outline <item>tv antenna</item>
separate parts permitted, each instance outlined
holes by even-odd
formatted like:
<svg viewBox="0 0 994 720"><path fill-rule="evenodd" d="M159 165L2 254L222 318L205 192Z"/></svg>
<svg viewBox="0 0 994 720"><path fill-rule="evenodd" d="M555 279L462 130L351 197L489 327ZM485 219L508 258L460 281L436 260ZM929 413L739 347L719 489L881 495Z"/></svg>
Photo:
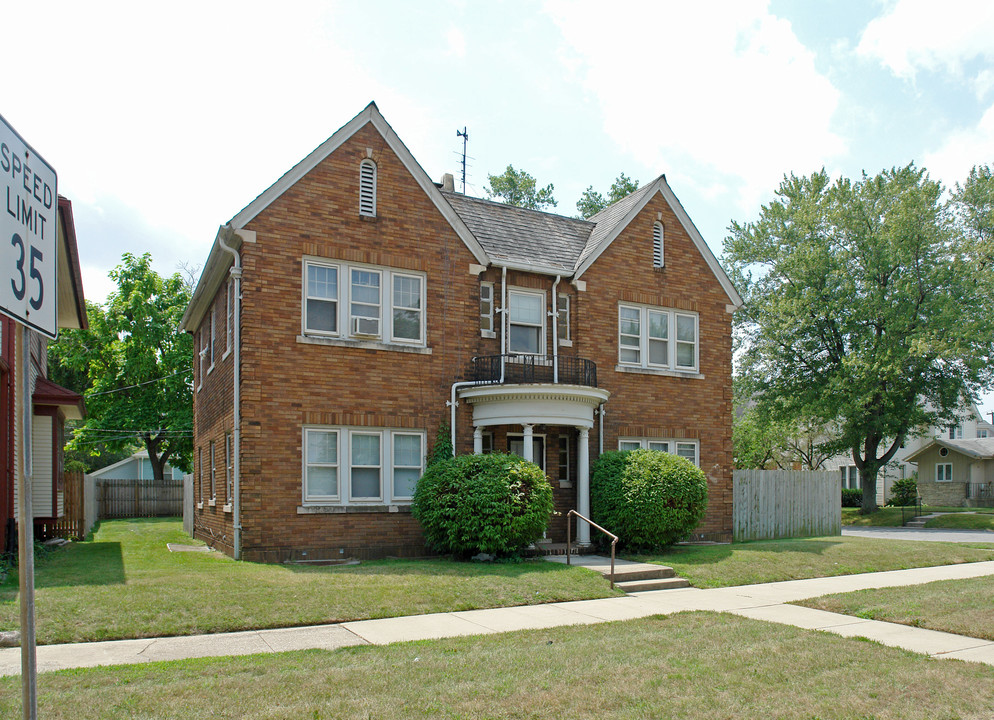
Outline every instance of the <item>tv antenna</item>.
<svg viewBox="0 0 994 720"><path fill-rule="evenodd" d="M457 130L457 137L463 137L463 148L461 164L462 166L462 193L466 195L466 156L468 136L468 131L465 125L462 131Z"/></svg>

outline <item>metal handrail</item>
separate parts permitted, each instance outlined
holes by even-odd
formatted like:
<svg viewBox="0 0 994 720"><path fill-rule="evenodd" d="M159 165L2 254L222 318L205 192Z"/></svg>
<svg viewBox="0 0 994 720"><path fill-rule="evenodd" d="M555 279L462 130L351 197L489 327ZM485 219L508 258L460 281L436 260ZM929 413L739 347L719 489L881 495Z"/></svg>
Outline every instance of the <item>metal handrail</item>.
<svg viewBox="0 0 994 720"><path fill-rule="evenodd" d="M472 381L483 385L526 383L553 383L578 385L597 387L596 365L592 360L569 355L536 355L512 354L477 356L472 359Z"/></svg>
<svg viewBox="0 0 994 720"><path fill-rule="evenodd" d="M922 508L922 500L920 496L916 498L915 503L910 506L902 506L902 527L908 523L911 520L924 514ZM910 512L910 518L908 515Z"/></svg>
<svg viewBox="0 0 994 720"><path fill-rule="evenodd" d="M611 570L609 578L610 584L610 588L614 590L615 549L619 538L615 535L576 511L572 508L567 514L567 536L566 559L567 565L571 565L571 529L570 516L575 516L591 525L612 538L611 549Z"/></svg>

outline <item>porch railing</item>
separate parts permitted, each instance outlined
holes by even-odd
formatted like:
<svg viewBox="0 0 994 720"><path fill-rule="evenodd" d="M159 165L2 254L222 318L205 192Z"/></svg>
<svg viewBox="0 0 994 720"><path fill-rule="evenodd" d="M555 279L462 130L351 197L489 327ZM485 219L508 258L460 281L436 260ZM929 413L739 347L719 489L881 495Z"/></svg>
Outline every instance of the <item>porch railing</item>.
<svg viewBox="0 0 994 720"><path fill-rule="evenodd" d="M583 521L607 535L612 539L611 546L611 569L609 578L610 584L610 588L614 590L615 565L616 545L618 541L618 537L579 513L572 508L567 514L567 536L566 559L567 565L571 565L572 536L571 531L572 525L569 519L574 516Z"/></svg>
<svg viewBox="0 0 994 720"><path fill-rule="evenodd" d="M502 355L477 356L473 358L473 380L480 384L554 383L580 385L592 387L597 387L596 365L593 361L575 356L565 355L552 356L546 355L523 355L506 354Z"/></svg>
<svg viewBox="0 0 994 720"><path fill-rule="evenodd" d="M973 502L974 506L981 507L994 507L994 483L968 483L966 487L966 497Z"/></svg>
<svg viewBox="0 0 994 720"><path fill-rule="evenodd" d="M922 504L922 500L920 496L918 496L913 504L906 506L902 506L902 527L906 525L911 520L922 515L923 515Z"/></svg>

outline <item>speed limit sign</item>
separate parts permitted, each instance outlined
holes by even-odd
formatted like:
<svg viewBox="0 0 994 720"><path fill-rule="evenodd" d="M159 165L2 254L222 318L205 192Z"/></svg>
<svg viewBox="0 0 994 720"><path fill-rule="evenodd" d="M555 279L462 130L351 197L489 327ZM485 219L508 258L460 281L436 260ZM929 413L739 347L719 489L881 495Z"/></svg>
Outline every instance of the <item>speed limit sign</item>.
<svg viewBox="0 0 994 720"><path fill-rule="evenodd" d="M4 203L4 212L0 213L0 311L52 339L57 336L57 212L58 204L56 171L0 116L0 202Z"/></svg>

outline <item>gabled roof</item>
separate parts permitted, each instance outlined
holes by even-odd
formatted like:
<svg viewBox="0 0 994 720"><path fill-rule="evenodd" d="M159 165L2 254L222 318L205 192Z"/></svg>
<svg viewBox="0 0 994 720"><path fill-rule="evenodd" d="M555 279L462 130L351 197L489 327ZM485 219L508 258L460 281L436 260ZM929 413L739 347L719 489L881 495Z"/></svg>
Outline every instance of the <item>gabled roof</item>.
<svg viewBox="0 0 994 720"><path fill-rule="evenodd" d="M994 438L987 438L952 440L941 438L935 438L913 453L909 454L905 459L906 462L913 462L917 463L917 459L935 447L944 447L950 450L974 459L994 459Z"/></svg>
<svg viewBox="0 0 994 720"><path fill-rule="evenodd" d="M66 329L77 328L87 329L88 323L82 284L77 241L75 232L71 201L59 194L58 199L58 215L62 231L58 250L57 265L58 278L57 319L57 327Z"/></svg>
<svg viewBox="0 0 994 720"><path fill-rule="evenodd" d="M590 222L539 211L521 208L451 192L443 192L443 195L477 238L491 260L498 264L510 263L522 267L530 265L538 266L537 270L572 276L576 262L595 226Z"/></svg>
<svg viewBox="0 0 994 720"><path fill-rule="evenodd" d="M665 175L661 175L654 181L591 217L589 221L596 222L596 227L591 234L575 268L574 278L578 279L610 245L658 192L672 209L683 227L725 291L732 305L740 307L743 301L714 255L665 179Z"/></svg>
<svg viewBox="0 0 994 720"><path fill-rule="evenodd" d="M59 385L42 376L38 376L35 382L35 388L31 399L36 406L57 406L61 408L68 419L81 420L85 417L84 399L81 395Z"/></svg>

